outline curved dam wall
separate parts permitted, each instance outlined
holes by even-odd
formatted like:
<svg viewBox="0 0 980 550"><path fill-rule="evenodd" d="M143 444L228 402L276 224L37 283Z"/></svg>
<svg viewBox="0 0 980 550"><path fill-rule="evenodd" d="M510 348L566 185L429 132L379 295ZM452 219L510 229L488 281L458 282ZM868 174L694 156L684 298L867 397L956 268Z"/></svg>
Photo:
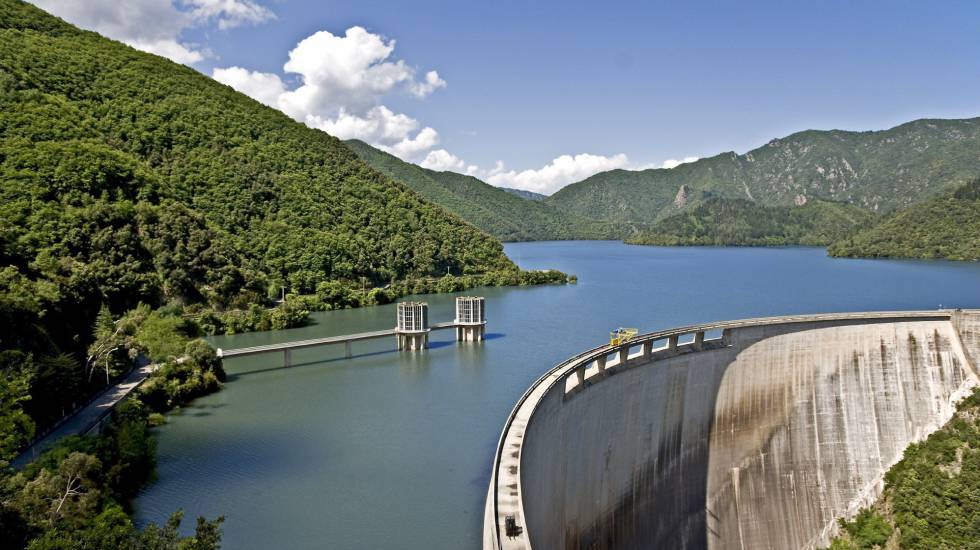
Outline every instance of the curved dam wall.
<svg viewBox="0 0 980 550"><path fill-rule="evenodd" d="M641 336L624 346L597 348L561 364L541 378L517 404L501 437L486 508L485 548L632 548L765 549L816 548L827 544L836 529L836 518L853 514L880 494L884 472L900 458L905 447L939 428L954 414L956 401L978 384L975 359L980 358L980 312L935 311L760 319L691 327ZM703 339L713 330L724 330L723 339Z"/></svg>

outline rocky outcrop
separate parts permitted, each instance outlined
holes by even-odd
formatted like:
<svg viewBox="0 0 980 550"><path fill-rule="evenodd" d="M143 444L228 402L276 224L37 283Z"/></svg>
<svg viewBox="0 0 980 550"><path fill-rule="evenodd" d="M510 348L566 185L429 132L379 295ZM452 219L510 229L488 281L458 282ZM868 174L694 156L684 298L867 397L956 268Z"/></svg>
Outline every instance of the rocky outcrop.
<svg viewBox="0 0 980 550"><path fill-rule="evenodd" d="M682 185L678 190L673 202L674 206L678 209L682 208L686 205L688 201L689 189L686 185Z"/></svg>

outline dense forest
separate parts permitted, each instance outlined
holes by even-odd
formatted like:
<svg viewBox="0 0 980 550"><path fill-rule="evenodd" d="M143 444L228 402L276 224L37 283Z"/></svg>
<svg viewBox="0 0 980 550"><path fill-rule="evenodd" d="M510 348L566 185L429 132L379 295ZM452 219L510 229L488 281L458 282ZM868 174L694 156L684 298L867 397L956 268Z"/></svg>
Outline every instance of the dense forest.
<svg viewBox="0 0 980 550"><path fill-rule="evenodd" d="M350 140L345 143L365 162L377 170L413 189L427 199L441 206L490 234L504 241L587 239L618 239L630 234L631 228L614 220L597 220L565 213L545 202L492 186L474 177L447 171L437 172L409 163L358 140Z"/></svg>
<svg viewBox="0 0 980 550"><path fill-rule="evenodd" d="M976 506L980 499L980 388L960 404L953 419L922 442L913 444L906 449L902 459L886 473L884 493L872 508L862 510L852 521L841 521L841 534L831 543L830 550L865 550L901 548L911 550L980 550L980 507Z"/></svg>
<svg viewBox="0 0 980 550"><path fill-rule="evenodd" d="M892 214L870 227L833 243L828 249L828 255L844 257L892 257L934 259L939 258L976 261L980 260L980 178L944 196L928 200Z"/></svg>
<svg viewBox="0 0 980 550"><path fill-rule="evenodd" d="M308 311L383 303L412 292L454 291L473 286L564 282L562 272L522 272L505 257L497 240L363 163L339 140L294 121L188 68L78 29L19 0L0 0L0 534L0 548L68 548L210 548L217 544L218 523L200 522L196 538L180 539L173 523L139 533L125 514L136 489L152 475L153 451L149 428L167 410L220 387L223 374L209 347L199 337L208 333L289 327L305 322ZM161 365L132 401L121 408L99 438L72 438L18 473L5 467L25 445L139 362ZM277 308L273 300L286 288L288 296Z"/></svg>
<svg viewBox="0 0 980 550"><path fill-rule="evenodd" d="M856 227L868 223L872 216L868 211L849 205L824 201L811 201L802 206L763 206L744 199L711 198L690 209L670 216L656 223L648 230L626 241L630 243L665 246L691 245L746 246L772 246L798 244L809 245L826 245L846 235Z"/></svg>

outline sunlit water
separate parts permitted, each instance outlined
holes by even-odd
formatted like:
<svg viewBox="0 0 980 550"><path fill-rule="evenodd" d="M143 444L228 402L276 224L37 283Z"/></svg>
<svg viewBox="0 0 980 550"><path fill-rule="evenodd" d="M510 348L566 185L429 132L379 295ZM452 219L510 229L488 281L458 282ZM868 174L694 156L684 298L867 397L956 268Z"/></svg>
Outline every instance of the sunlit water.
<svg viewBox="0 0 980 550"><path fill-rule="evenodd" d="M292 368L283 369L281 353L227 361L229 379L224 389L172 415L159 430L158 480L144 491L137 502L139 521L163 521L174 509L184 508L189 528L195 516L223 516L225 549L387 549L479 548L490 465L500 430L515 401L538 376L560 360L603 342L616 326L636 326L643 332L696 322L796 313L980 306L980 265L963 263L829 259L817 248L662 248L629 246L614 242L545 242L506 245L506 253L523 268L554 268L579 275L578 285L472 290L487 297L487 342L457 346L452 331L433 332L430 351L418 353L396 353L394 338L353 344L354 359L343 359L343 346L294 351ZM215 346L230 348L393 327L394 305L314 314L315 324L299 329L213 338ZM430 323L452 319L453 295L425 296L430 305Z"/></svg>

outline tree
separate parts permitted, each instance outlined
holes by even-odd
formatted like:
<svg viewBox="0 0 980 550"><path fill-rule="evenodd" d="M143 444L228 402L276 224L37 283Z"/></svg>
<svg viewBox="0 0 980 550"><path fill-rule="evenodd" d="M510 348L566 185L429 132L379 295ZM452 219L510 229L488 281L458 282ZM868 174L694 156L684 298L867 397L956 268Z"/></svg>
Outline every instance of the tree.
<svg viewBox="0 0 980 550"><path fill-rule="evenodd" d="M61 462L56 471L42 468L36 478L28 482L18 496L18 503L22 513L32 525L50 528L62 523L77 527L83 525L92 518L102 497L98 477L102 464L96 457L82 452L73 452Z"/></svg>
<svg viewBox="0 0 980 550"><path fill-rule="evenodd" d="M29 393L33 360L31 356L18 351L2 351L0 355L0 469L6 468L7 463L14 458L17 451L34 435L34 423L23 409L23 404L31 399Z"/></svg>
<svg viewBox="0 0 980 550"><path fill-rule="evenodd" d="M94 371L101 364L104 368L107 386L110 382L110 363L115 352L124 348L128 343L122 332L124 325L118 325L114 322L107 306L103 304L96 318L93 329L93 343L89 346L86 366L89 382Z"/></svg>

